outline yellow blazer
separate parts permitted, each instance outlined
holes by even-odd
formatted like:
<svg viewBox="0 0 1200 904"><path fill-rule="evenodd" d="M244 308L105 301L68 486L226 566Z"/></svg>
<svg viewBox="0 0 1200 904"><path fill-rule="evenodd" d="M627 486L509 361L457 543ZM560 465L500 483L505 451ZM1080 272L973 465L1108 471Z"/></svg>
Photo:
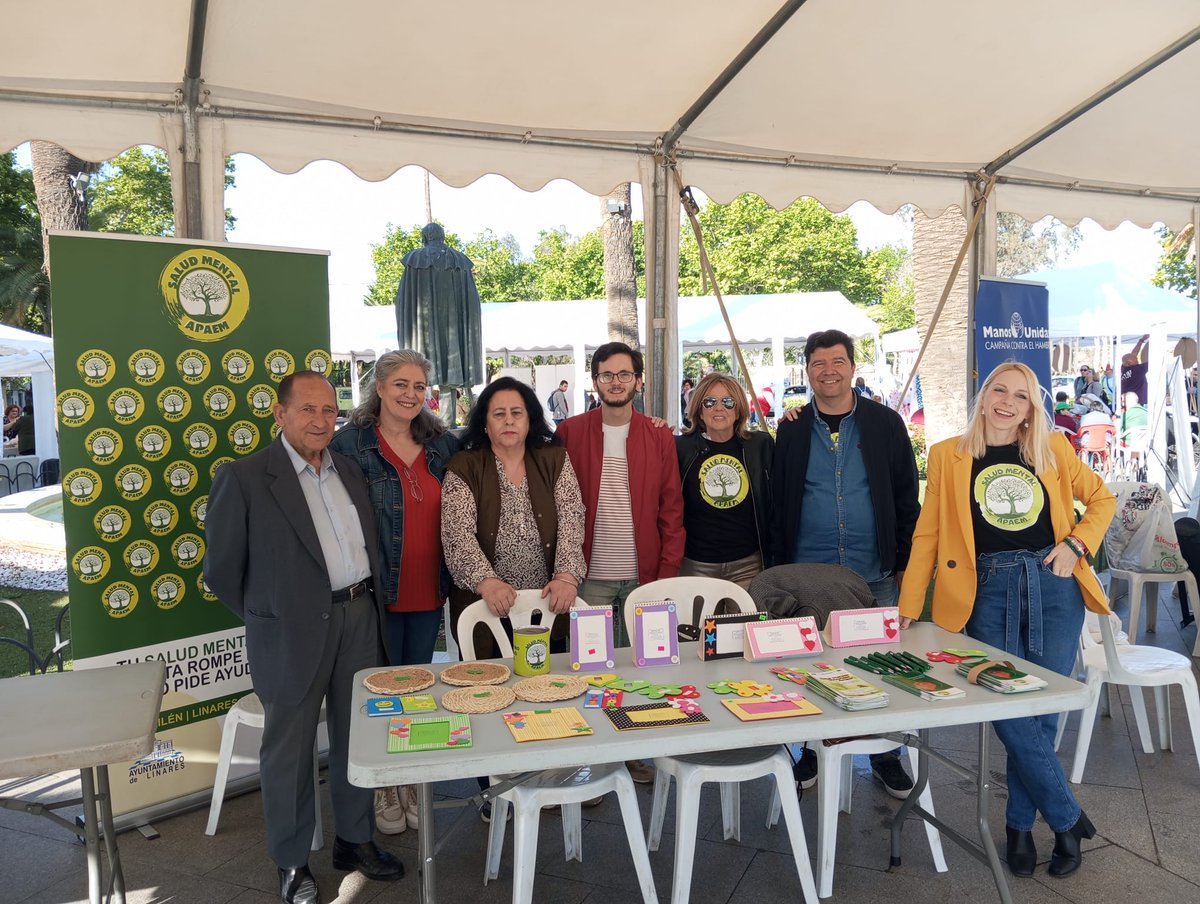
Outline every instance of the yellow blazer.
<svg viewBox="0 0 1200 904"><path fill-rule="evenodd" d="M903 579L899 602L901 616L916 618L921 615L929 582L937 573L932 601L933 622L950 631L960 631L971 615L977 588L976 557L972 514L971 473L973 461L970 455L958 451L958 437L937 443L929 451L927 487L923 505L914 533L910 558ZM1116 499L1096 474L1081 461L1064 435L1056 432L1050 436L1056 471L1041 476L1047 492L1056 543L1073 533L1093 552L1099 548L1116 508ZM1087 608L1098 613L1109 612L1105 594L1087 558L1081 558L1072 573L1079 585ZM1073 503L1078 498L1087 508L1079 524L1075 523Z"/></svg>

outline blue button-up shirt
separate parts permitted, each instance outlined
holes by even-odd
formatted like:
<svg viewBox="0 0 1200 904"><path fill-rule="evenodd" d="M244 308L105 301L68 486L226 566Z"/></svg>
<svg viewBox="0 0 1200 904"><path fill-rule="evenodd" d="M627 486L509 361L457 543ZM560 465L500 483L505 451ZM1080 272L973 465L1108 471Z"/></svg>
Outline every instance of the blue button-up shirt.
<svg viewBox="0 0 1200 904"><path fill-rule="evenodd" d="M869 582L882 578L874 511L866 469L852 409L841 421L836 444L828 425L818 414L814 418L799 531L793 562L836 564L848 567Z"/></svg>
<svg viewBox="0 0 1200 904"><path fill-rule="evenodd" d="M329 450L323 449L320 473L303 459L281 434L282 443L294 467L310 511L325 560L332 590L339 590L370 577L370 562L365 546L365 539L357 511L344 484L338 475Z"/></svg>

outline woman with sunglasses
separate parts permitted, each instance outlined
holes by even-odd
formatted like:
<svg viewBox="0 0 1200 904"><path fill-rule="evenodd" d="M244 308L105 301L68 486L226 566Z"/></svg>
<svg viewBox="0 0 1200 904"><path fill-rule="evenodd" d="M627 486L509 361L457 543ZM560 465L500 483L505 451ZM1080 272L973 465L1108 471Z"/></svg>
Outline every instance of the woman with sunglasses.
<svg viewBox="0 0 1200 904"><path fill-rule="evenodd" d="M685 554L678 574L716 577L732 581L748 589L751 580L763 569L763 552L767 547L771 503L769 481L775 443L767 431L748 431L749 406L745 392L731 375L713 372L701 379L692 393L686 414L690 423L676 440L684 502Z"/></svg>
<svg viewBox="0 0 1200 904"><path fill-rule="evenodd" d="M426 405L426 390L433 364L413 349L385 353L377 360L373 378L363 402L351 413L349 423L336 434L329 448L353 458L364 472L378 530L384 586L375 588L387 608L386 650L391 665L424 664L432 660L449 579L443 580L443 559L440 533L442 484L448 460L461 448L457 439ZM398 788L386 788L376 793L376 820L381 832L396 834L416 825L416 797Z"/></svg>

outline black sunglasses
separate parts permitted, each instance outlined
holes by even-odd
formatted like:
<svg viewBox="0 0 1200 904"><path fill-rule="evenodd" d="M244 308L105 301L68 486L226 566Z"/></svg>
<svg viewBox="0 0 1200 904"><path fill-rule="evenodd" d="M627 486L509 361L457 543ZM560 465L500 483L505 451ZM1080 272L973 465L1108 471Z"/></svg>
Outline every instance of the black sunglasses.
<svg viewBox="0 0 1200 904"><path fill-rule="evenodd" d="M735 409L735 400L731 397L727 396L719 399L712 397L706 397L702 400L702 404L705 409L713 409L719 401L725 409L730 410Z"/></svg>

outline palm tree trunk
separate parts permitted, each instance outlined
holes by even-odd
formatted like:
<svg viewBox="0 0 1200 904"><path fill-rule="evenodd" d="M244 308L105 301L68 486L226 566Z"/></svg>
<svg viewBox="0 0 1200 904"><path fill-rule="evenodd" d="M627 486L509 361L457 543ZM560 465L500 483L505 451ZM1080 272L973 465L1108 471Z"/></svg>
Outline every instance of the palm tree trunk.
<svg viewBox="0 0 1200 904"><path fill-rule="evenodd" d="M73 180L79 173L93 173L97 167L76 157L62 148L47 141L31 141L32 172L37 203L43 229L44 269L48 277L50 272L47 230L86 230L88 225L86 200L81 191L77 191Z"/></svg>
<svg viewBox="0 0 1200 904"><path fill-rule="evenodd" d="M626 182L601 200L604 259L604 277L608 306L609 340L624 342L634 349L638 348L637 293L631 212L631 186Z"/></svg>
<svg viewBox="0 0 1200 904"><path fill-rule="evenodd" d="M943 310L921 364L920 374L925 416L926 439L929 444L961 433L965 427L968 400L966 366L969 331L967 320L967 267L960 270ZM958 208L952 208L937 218L932 220L917 208L913 225L913 269L915 285L915 310L918 332L922 341L929 330L934 312L966 233L966 222Z"/></svg>

